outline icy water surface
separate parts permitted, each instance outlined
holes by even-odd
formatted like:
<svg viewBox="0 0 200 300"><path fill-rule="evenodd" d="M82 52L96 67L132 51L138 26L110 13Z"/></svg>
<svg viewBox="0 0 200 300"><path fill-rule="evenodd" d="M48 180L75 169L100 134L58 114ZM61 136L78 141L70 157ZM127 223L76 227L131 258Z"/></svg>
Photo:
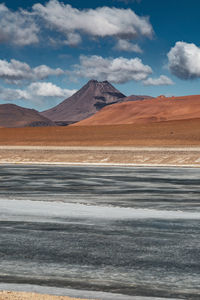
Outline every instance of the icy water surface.
<svg viewBox="0 0 200 300"><path fill-rule="evenodd" d="M0 289L2 284L11 284L17 287L21 285L37 286L48 286L61 291L77 289L81 292L81 297L90 296L88 291L99 291L100 294L94 292L91 297L97 296L101 299L155 299L160 297L171 299L200 299L200 169L182 168L138 168L92 167L23 166L1 166L0 173Z"/></svg>

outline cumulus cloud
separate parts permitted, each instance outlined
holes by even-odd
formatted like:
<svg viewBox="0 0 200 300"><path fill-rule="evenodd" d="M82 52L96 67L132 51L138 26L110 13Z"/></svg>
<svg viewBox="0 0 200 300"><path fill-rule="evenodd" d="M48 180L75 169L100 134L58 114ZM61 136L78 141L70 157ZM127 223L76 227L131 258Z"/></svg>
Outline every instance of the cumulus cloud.
<svg viewBox="0 0 200 300"><path fill-rule="evenodd" d="M81 77L93 78L99 80L107 80L113 83L124 83L133 80L137 81L144 80L152 73L151 67L142 63L141 59L137 58L129 59L121 57L117 58L104 58L100 56L92 55L94 56L86 56L82 55L80 58L80 65L75 65L74 75L75 74Z"/></svg>
<svg viewBox="0 0 200 300"><path fill-rule="evenodd" d="M93 37L115 37L125 39L131 39L142 36L151 38L153 34L153 29L148 17L138 16L132 9L124 9L106 6L93 9L78 9L57 0L51 0L45 4L39 3L34 4L30 10L19 9L15 11L10 10L5 4L0 4L0 43L10 43L19 46L25 46L38 43L41 35L51 42L55 39L55 31L61 35L57 39L60 43L72 46L76 46L81 43L83 34ZM45 27L49 31L44 31Z"/></svg>
<svg viewBox="0 0 200 300"><path fill-rule="evenodd" d="M33 6L33 10L34 14L40 17L50 29L53 29L64 34L66 38L66 43L74 45L80 42L82 33L96 37L104 37L108 36L126 38L135 38L139 36L145 36L151 38L153 33L152 27L149 21L148 17L139 17L135 12L130 9L121 9L113 7L101 7L94 9L85 9L81 10L73 7L69 4L65 4L56 0L51 0L44 5L40 3L38 3Z"/></svg>
<svg viewBox="0 0 200 300"><path fill-rule="evenodd" d="M141 48L138 46L140 45L134 44L126 40L120 39L117 42L117 43L114 48L115 49L120 51L124 51L131 52L141 53L143 52Z"/></svg>
<svg viewBox="0 0 200 300"><path fill-rule="evenodd" d="M6 101L21 100L30 100L29 94L25 91L20 89L13 89L0 87L0 100Z"/></svg>
<svg viewBox="0 0 200 300"><path fill-rule="evenodd" d="M49 67L45 65L41 65L32 69L33 71L33 75L34 75L36 79L45 79L50 76L59 76L64 74L64 71L60 68L58 68L54 69Z"/></svg>
<svg viewBox="0 0 200 300"><path fill-rule="evenodd" d="M169 66L170 71L176 76L181 79L186 79L184 80L199 78L200 76L200 48L198 47L194 44L193 43L177 42L174 47L170 50L168 54Z"/></svg>
<svg viewBox="0 0 200 300"><path fill-rule="evenodd" d="M31 84L30 84L28 88L28 92L32 95L42 97L52 97L65 98L70 96L76 92L76 90L63 89L54 84L50 82L35 82Z"/></svg>
<svg viewBox="0 0 200 300"><path fill-rule="evenodd" d="M78 90L63 89L54 84L50 82L34 82L29 85L26 89L16 89L6 88L0 87L0 100L6 101L25 100L31 101L34 102L40 102L45 99L48 98L59 98L63 99L69 97L77 91Z"/></svg>
<svg viewBox="0 0 200 300"><path fill-rule="evenodd" d="M39 42L38 33L39 35L39 28L36 24L33 17L25 11L23 10L16 11L14 12L9 9L4 5L6 4L0 4L0 43L6 42L20 46L24 46L37 43Z"/></svg>
<svg viewBox="0 0 200 300"><path fill-rule="evenodd" d="M173 85L174 83L170 78L164 75L159 76L161 77L155 78L149 78L143 81L143 84L146 85L158 86L163 85Z"/></svg>
<svg viewBox="0 0 200 300"><path fill-rule="evenodd" d="M0 60L0 79L2 79L6 81L6 82L18 84L21 81L30 81L39 80L47 78L52 75L54 75L58 76L64 74L63 70L59 68L53 69L45 65L41 65L34 68L32 68L26 63L13 59L12 58L9 62L5 60Z"/></svg>

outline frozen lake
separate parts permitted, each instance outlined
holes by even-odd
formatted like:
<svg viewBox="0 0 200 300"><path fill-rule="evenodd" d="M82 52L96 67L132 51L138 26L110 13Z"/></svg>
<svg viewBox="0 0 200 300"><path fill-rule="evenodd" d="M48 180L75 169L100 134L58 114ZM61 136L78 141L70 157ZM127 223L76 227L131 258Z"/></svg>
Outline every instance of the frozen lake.
<svg viewBox="0 0 200 300"><path fill-rule="evenodd" d="M94 167L24 166L1 166L0 173L0 287L11 283L14 289L35 287L39 291L49 285L58 294L66 294L70 290L80 290L79 297L100 297L100 299L154 299L161 297L171 299L200 299L200 169L182 168L138 168ZM121 294L118 298L114 293ZM96 295L93 291L100 291Z"/></svg>

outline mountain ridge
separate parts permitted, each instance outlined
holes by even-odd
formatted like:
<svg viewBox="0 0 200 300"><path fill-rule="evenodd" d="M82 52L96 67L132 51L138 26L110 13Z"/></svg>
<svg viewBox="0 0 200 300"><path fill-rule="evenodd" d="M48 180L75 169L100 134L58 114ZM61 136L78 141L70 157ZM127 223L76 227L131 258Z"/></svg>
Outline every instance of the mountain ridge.
<svg viewBox="0 0 200 300"><path fill-rule="evenodd" d="M28 127L26 126L33 127L56 126L55 125L55 123L43 116L39 114L39 112L34 109L30 109L19 106L15 104L7 103L9 104L0 104L0 127L8 127L6 128L12 127L10 128L17 127Z"/></svg>

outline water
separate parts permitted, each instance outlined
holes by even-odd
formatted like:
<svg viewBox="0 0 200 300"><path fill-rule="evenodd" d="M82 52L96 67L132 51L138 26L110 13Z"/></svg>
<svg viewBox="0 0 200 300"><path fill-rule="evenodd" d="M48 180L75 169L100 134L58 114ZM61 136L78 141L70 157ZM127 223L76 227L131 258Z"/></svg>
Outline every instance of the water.
<svg viewBox="0 0 200 300"><path fill-rule="evenodd" d="M12 284L15 288L33 286L39 291L46 286L51 286L53 292L60 290L60 294L69 294L69 290L80 290L82 297L99 297L99 299L155 299L160 297L171 299L200 299L200 169L182 168L140 168L92 167L20 166L2 166L0 172L0 289L2 284ZM100 294L91 292L97 290Z"/></svg>

